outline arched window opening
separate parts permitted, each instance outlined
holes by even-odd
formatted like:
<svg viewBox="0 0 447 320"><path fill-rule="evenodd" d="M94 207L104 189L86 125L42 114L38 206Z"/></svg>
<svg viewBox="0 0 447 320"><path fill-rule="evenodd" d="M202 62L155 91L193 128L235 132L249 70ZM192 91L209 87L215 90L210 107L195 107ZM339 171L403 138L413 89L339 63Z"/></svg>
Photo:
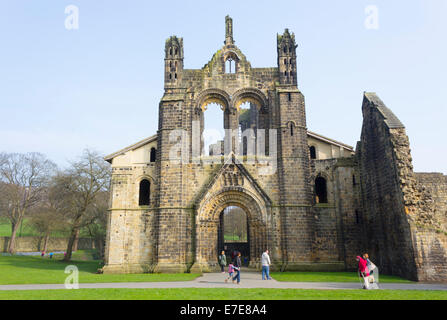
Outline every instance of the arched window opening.
<svg viewBox="0 0 447 320"><path fill-rule="evenodd" d="M153 148L151 148L150 153L150 162L155 162L156 160L156 150L153 146Z"/></svg>
<svg viewBox="0 0 447 320"><path fill-rule="evenodd" d="M203 148L201 153L205 156L216 156L224 154L224 140L225 136L224 123L224 115L223 106L215 103L211 103L206 106L206 110L201 114L203 114L202 121L202 144Z"/></svg>
<svg viewBox="0 0 447 320"><path fill-rule="evenodd" d="M169 79L172 79L172 74L170 72L169 77Z"/></svg>
<svg viewBox="0 0 447 320"><path fill-rule="evenodd" d="M325 179L321 177L317 177L315 181L315 187L316 203L328 203L327 194L327 184Z"/></svg>
<svg viewBox="0 0 447 320"><path fill-rule="evenodd" d="M172 57L173 50L172 49L172 46L169 51L169 53Z"/></svg>
<svg viewBox="0 0 447 320"><path fill-rule="evenodd" d="M292 59L290 57L289 64L292 65Z"/></svg>
<svg viewBox="0 0 447 320"><path fill-rule="evenodd" d="M353 186L354 186L358 185L357 184L355 175L352 176Z"/></svg>
<svg viewBox="0 0 447 320"><path fill-rule="evenodd" d="M172 62L171 60L169 64L170 68L172 68Z"/></svg>
<svg viewBox="0 0 447 320"><path fill-rule="evenodd" d="M290 103L291 99L291 93L288 93L288 100Z"/></svg>
<svg viewBox="0 0 447 320"><path fill-rule="evenodd" d="M249 102L244 102L246 103L241 104L239 111L239 134L240 152L245 156L254 156L256 153L256 140L257 130L259 126L259 111L257 105Z"/></svg>
<svg viewBox="0 0 447 320"><path fill-rule="evenodd" d="M234 74L236 71L236 62L231 58L230 58L226 60L225 65L225 73Z"/></svg>
<svg viewBox="0 0 447 320"><path fill-rule="evenodd" d="M175 61L175 68L177 68L177 61Z"/></svg>
<svg viewBox="0 0 447 320"><path fill-rule="evenodd" d="M287 54L287 47L285 46L283 50L285 54L286 52Z"/></svg>
<svg viewBox="0 0 447 320"><path fill-rule="evenodd" d="M316 148L314 146L310 146L309 148L310 154L310 158L312 159L316 159Z"/></svg>
<svg viewBox="0 0 447 320"><path fill-rule="evenodd" d="M177 79L177 73L175 73L175 79Z"/></svg>
<svg viewBox="0 0 447 320"><path fill-rule="evenodd" d="M176 46L175 51L175 55L178 55L178 48Z"/></svg>
<svg viewBox="0 0 447 320"><path fill-rule="evenodd" d="M287 65L287 59L285 58L284 60L284 64Z"/></svg>
<svg viewBox="0 0 447 320"><path fill-rule="evenodd" d="M139 205L142 206L146 206L150 204L150 183L147 179L143 179L140 183L139 190Z"/></svg>

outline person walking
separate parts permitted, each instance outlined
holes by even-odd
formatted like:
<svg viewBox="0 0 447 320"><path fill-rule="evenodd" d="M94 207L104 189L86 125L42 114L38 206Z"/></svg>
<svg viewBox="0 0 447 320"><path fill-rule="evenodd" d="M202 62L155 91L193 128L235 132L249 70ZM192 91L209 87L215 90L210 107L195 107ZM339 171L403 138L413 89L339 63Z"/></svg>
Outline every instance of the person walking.
<svg viewBox="0 0 447 320"><path fill-rule="evenodd" d="M364 289L368 289L369 287L369 271L367 265L367 261L362 257L358 256L357 255L356 260L358 263L358 272L360 276L363 280L363 287Z"/></svg>
<svg viewBox="0 0 447 320"><path fill-rule="evenodd" d="M227 278L226 277L225 282L229 282L227 281L232 278L234 273L234 267L232 263L230 263L228 267L228 274L229 274Z"/></svg>
<svg viewBox="0 0 447 320"><path fill-rule="evenodd" d="M363 254L363 259L366 260L366 265L369 272L370 282L375 282L374 271L377 270L378 270L376 266L373 262L370 261L368 253L364 253L366 254ZM378 279L378 274L377 277Z"/></svg>
<svg viewBox="0 0 447 320"><path fill-rule="evenodd" d="M271 263L269 255L269 250L267 249L262 255L261 259L262 269L262 280L271 280L270 276L269 275L269 267Z"/></svg>
<svg viewBox="0 0 447 320"><path fill-rule="evenodd" d="M237 284L240 284L240 280L241 266L241 254L242 253L238 252L235 258L234 265L233 269L237 272L235 276L233 276L233 282L234 284L237 279Z"/></svg>
<svg viewBox="0 0 447 320"><path fill-rule="evenodd" d="M225 251L223 251L222 251L220 256L219 254L219 264L221 268L221 272L224 273L225 273L224 267L225 268L227 264L226 260Z"/></svg>

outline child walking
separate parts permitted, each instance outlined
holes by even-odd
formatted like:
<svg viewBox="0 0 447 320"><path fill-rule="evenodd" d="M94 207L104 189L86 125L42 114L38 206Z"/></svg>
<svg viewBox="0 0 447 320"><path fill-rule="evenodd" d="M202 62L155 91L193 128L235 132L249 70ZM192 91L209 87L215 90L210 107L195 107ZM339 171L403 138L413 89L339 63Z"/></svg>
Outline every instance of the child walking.
<svg viewBox="0 0 447 320"><path fill-rule="evenodd" d="M232 263L230 263L228 269L229 276L225 279L225 282L229 282L227 281L232 278L234 271L234 267Z"/></svg>

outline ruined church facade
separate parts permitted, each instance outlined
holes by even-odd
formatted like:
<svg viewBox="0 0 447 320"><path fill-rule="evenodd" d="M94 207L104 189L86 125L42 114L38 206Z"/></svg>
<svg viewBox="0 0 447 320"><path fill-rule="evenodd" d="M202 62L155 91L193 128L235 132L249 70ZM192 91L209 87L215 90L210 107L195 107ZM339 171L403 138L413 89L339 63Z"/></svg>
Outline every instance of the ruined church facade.
<svg viewBox="0 0 447 320"><path fill-rule="evenodd" d="M208 272L217 270L217 253L228 248L224 238L223 213L226 208L236 205L245 212L247 219L247 247L244 254L249 267L259 268L261 253L270 249L274 270L310 270L331 271L352 269L355 265L355 255L368 251L381 270L413 279L426 280L445 269L440 260L445 261L447 244L446 238L447 178L441 174L415 174L412 170L408 139L403 125L374 93L365 93L363 104L364 121L361 138L355 150L350 146L312 132L307 129L304 97L299 88L297 73L296 37L287 30L277 37L277 67L254 69L233 40L233 24L231 18L226 17L224 45L201 70L184 69L183 39L173 35L165 43L165 90L159 105L158 130L156 134L106 157L112 166L111 204L109 214L104 272ZM204 114L211 103L221 106L225 139L218 143L208 157L203 157ZM240 107L249 103L249 114ZM406 262L405 266L395 263L400 259Z"/></svg>

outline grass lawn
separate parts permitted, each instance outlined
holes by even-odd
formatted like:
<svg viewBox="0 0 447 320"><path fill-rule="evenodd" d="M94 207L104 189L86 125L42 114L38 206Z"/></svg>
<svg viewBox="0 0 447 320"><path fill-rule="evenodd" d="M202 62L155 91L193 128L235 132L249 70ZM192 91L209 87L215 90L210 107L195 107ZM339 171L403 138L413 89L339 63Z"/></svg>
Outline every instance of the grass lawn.
<svg viewBox="0 0 447 320"><path fill-rule="evenodd" d="M271 272L271 276L277 281L290 282L359 282L358 276L356 272L283 272L285 273L277 272ZM413 283L413 282L396 276L392 276L379 274L379 282L386 283Z"/></svg>
<svg viewBox="0 0 447 320"><path fill-rule="evenodd" d="M29 219L25 218L22 224L19 228L17 234L18 237L30 237L41 236L38 231L37 232L29 222ZM10 221L5 218L0 218L0 237L10 237L12 231ZM64 231L54 231L51 233L51 237L68 237L70 233L69 230ZM85 228L83 228L80 233L80 237L90 237L90 236Z"/></svg>
<svg viewBox="0 0 447 320"><path fill-rule="evenodd" d="M238 300L447 300L447 292L443 291L419 291L375 290L371 291L361 290L312 290L290 289L247 289L205 288L201 289L193 288L178 289L89 289L67 290L42 290L34 291L30 290L22 291L0 291L0 300L15 300L19 299L30 300L76 300L80 299L91 300L205 300L234 300L236 296Z"/></svg>
<svg viewBox="0 0 447 320"><path fill-rule="evenodd" d="M73 258L80 260L75 260L69 263L62 262L56 254L52 260L47 257L43 258L39 256L0 256L0 284L46 284L63 283L68 275L64 273L66 265L76 265L79 269L79 282L84 283L125 282L150 282L173 281L186 281L196 279L200 274L96 274L97 269L101 266L101 261L96 260L84 261L80 259L89 259L89 252L78 251Z"/></svg>
<svg viewBox="0 0 447 320"><path fill-rule="evenodd" d="M146 282L169 281L188 281L197 278L200 274L96 274L97 269L101 266L101 261L95 259L95 250L79 250L73 254L73 261L70 263L61 262L62 255L56 254L52 260L47 257L43 258L39 256L0 256L0 284L41 284L64 283L67 276L64 272L66 265L76 265L79 269L79 280L81 283L128 282ZM278 281L293 282L358 282L358 278L355 272L274 272L270 274ZM411 281L393 276L380 275L380 282L387 283L411 283Z"/></svg>

